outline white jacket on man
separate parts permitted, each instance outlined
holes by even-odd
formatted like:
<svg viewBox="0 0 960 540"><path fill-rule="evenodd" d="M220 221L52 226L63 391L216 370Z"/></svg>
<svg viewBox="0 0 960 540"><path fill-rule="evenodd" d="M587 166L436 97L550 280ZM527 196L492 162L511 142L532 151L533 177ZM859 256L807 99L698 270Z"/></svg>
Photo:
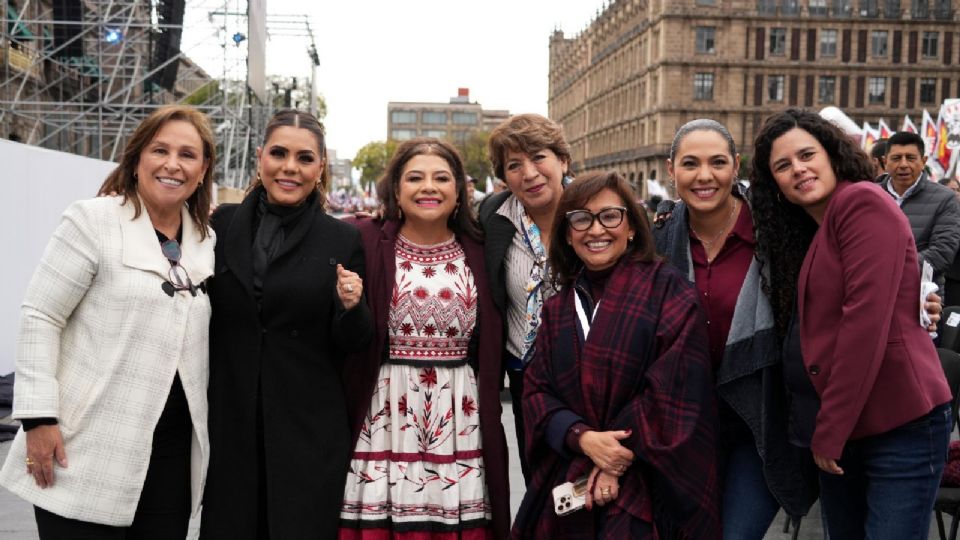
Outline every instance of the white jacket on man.
<svg viewBox="0 0 960 540"><path fill-rule="evenodd" d="M208 331L211 305L205 293L178 292L171 298L161 288L170 270L145 207L135 220L132 201L122 205L120 196L74 202L64 214L32 278L24 300L17 349L13 417L18 419L56 417L64 439L68 467L55 466L55 484L41 490L26 469L25 432L18 432L0 474L0 484L31 503L63 517L114 526L128 526L133 521L150 460L154 429L164 408L175 375L178 371L188 401L193 427L191 458L192 513L198 512L209 456L207 425ZM214 241L212 230L204 241L184 206L182 213L182 265L196 285L213 273Z"/></svg>

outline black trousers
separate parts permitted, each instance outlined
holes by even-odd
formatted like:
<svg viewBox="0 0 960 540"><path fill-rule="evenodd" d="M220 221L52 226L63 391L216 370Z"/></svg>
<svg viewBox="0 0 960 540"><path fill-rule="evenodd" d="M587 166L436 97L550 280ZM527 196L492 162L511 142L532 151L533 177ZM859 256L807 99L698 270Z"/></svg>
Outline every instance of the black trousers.
<svg viewBox="0 0 960 540"><path fill-rule="evenodd" d="M525 452L525 431L522 404L523 382L524 370L506 370L508 378L512 409L514 416L516 435L518 443L519 459L525 483L528 486L531 478Z"/></svg>
<svg viewBox="0 0 960 540"><path fill-rule="evenodd" d="M152 458L133 523L130 527L117 527L65 518L35 506L35 514L40 540L183 540L187 534L190 516L190 455Z"/></svg>
<svg viewBox="0 0 960 540"><path fill-rule="evenodd" d="M182 540L186 538L190 517L191 493L190 483L192 426L187 403L180 381L177 375L160 419L154 432L152 452L143 488L132 525L128 527L116 527L66 518L35 506L35 514L40 540Z"/></svg>

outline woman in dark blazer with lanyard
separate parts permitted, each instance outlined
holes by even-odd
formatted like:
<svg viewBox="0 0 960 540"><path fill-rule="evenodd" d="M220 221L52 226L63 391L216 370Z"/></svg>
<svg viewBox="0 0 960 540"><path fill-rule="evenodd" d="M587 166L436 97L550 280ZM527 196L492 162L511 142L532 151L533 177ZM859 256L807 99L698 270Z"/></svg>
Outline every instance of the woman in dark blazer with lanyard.
<svg viewBox="0 0 960 540"><path fill-rule="evenodd" d="M820 400L819 410L811 420L811 449L821 477L821 498L831 538L926 539L932 507L945 461L950 427L950 393L931 338L919 323L920 277L917 254L908 221L890 197L870 181L873 171L868 157L836 127L812 112L792 108L769 118L755 140L752 191L759 253L770 263L769 289L779 324L789 326L785 347L785 368L788 386L791 378L808 376ZM799 314L790 326L790 312Z"/></svg>
<svg viewBox="0 0 960 540"><path fill-rule="evenodd" d="M363 348L372 334L371 314L362 299L364 259L358 230L326 214L323 209L326 156L323 128L310 113L285 109L270 120L258 156L257 178L242 204L221 206L212 218L217 237L215 276L209 282L212 306L210 376L211 461L201 527L201 538L243 539L334 538L337 534L340 504L350 449L346 404L341 379L342 359L350 352Z"/></svg>

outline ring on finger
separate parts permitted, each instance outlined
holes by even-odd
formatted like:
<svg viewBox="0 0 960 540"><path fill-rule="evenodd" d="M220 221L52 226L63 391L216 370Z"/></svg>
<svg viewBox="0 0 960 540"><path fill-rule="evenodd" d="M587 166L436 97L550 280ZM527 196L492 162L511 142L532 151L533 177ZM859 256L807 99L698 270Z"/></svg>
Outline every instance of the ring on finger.
<svg viewBox="0 0 960 540"><path fill-rule="evenodd" d="M348 293L352 293L354 290L352 285L348 283L344 285L344 290Z"/></svg>

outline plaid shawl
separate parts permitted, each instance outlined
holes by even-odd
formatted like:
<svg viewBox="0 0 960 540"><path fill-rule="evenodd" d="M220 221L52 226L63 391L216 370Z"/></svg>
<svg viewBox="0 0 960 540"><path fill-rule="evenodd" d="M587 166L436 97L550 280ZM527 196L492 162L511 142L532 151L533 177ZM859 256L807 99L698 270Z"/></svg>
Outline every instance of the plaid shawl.
<svg viewBox="0 0 960 540"><path fill-rule="evenodd" d="M609 512L626 512L640 520L652 506L658 538L699 539L720 538L718 459L716 449L716 405L705 324L694 287L676 270L660 262L645 263L621 260L609 277L585 347L579 343L572 287L564 290L545 304L535 357L525 372L524 413L527 429L527 459L536 468L511 534L516 538L596 538L591 512L581 511L559 519L553 510L551 488L589 473L593 462L582 454L561 456L546 443L545 432L553 414L567 409L580 416L590 426L599 430L632 430L634 434L623 442L638 458L621 479L620 495Z"/></svg>

